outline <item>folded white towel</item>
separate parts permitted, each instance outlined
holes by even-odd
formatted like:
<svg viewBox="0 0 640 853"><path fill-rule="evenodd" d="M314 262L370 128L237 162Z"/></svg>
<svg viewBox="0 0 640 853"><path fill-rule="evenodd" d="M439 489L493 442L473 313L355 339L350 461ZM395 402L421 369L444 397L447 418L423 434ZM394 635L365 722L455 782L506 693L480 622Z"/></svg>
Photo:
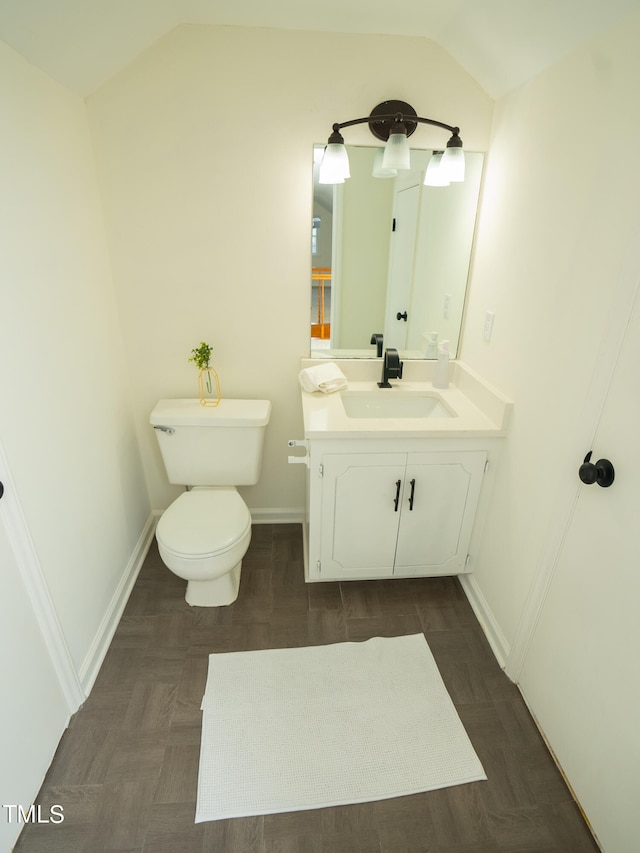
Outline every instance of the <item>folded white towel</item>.
<svg viewBox="0 0 640 853"><path fill-rule="evenodd" d="M302 369L299 374L299 381L302 388L306 391L311 393L317 391L324 393L331 393L348 387L346 378L338 366L335 363L329 362L311 367Z"/></svg>

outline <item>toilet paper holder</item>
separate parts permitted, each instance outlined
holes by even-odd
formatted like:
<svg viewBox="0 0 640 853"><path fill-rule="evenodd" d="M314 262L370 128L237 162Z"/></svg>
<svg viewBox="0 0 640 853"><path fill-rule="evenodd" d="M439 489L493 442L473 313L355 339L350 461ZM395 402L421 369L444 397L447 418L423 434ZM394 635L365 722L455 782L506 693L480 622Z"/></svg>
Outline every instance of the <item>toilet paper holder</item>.
<svg viewBox="0 0 640 853"><path fill-rule="evenodd" d="M288 455L288 464L303 464L310 468L309 445L308 440L299 440L291 439L287 441L288 447L303 447L305 450L305 454L300 456L294 455Z"/></svg>

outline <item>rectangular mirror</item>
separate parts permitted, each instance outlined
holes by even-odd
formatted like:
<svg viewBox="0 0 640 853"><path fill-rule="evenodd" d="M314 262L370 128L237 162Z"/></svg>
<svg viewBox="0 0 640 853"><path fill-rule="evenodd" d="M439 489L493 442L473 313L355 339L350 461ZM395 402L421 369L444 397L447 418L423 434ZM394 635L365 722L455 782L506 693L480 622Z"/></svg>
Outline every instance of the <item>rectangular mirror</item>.
<svg viewBox="0 0 640 853"><path fill-rule="evenodd" d="M318 184L318 155L325 146L314 146L312 245L312 275L311 357L375 358L376 346L371 344L372 334L383 334L383 348L395 347L403 358L437 357L429 339L449 340L452 357L457 354L474 235L483 164L483 153L465 153L466 167L465 181L444 187L423 186L424 173L433 151L411 150L411 169L390 178L373 178L374 147L347 146L352 177L339 186Z"/></svg>

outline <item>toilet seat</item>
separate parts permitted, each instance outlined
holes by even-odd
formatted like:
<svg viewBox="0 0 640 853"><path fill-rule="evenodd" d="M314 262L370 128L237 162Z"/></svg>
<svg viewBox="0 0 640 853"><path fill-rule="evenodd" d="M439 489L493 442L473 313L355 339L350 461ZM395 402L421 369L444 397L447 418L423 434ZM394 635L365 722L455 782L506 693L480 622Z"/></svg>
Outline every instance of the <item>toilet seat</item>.
<svg viewBox="0 0 640 853"><path fill-rule="evenodd" d="M184 559L204 559L223 554L237 545L238 541L247 535L251 527L251 516L248 508L234 487L226 488L196 488L180 495L161 516L156 531L158 542L168 553Z"/></svg>

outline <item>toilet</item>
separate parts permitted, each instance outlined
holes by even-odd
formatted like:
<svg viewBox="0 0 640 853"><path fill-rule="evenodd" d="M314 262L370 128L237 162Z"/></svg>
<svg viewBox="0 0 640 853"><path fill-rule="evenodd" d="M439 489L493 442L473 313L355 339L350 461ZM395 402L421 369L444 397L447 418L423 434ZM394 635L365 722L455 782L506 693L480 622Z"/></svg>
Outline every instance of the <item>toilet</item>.
<svg viewBox="0 0 640 853"><path fill-rule="evenodd" d="M172 572L187 581L185 600L192 606L214 607L231 604L237 598L240 580L241 564L251 539L251 515L236 486L256 484L260 474L265 430L271 415L271 403L266 400L246 400L222 399L216 407L203 406L198 399L168 399L158 401L149 418L157 437L169 483L185 485L187 489L163 513L157 525L156 536L161 559Z"/></svg>

